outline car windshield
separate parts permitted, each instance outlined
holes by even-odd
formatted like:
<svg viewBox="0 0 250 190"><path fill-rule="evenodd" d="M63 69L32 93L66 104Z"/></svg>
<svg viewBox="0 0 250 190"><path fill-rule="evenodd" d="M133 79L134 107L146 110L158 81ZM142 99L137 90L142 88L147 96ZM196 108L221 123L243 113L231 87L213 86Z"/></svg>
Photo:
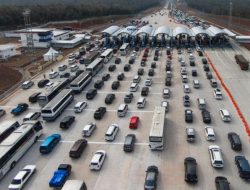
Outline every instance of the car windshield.
<svg viewBox="0 0 250 190"><path fill-rule="evenodd" d="M152 180L146 180L145 185L145 186L149 187L153 187L154 185L154 181Z"/></svg>
<svg viewBox="0 0 250 190"><path fill-rule="evenodd" d="M21 184L21 180L19 179L13 179L11 183L11 184L15 184L16 185Z"/></svg>

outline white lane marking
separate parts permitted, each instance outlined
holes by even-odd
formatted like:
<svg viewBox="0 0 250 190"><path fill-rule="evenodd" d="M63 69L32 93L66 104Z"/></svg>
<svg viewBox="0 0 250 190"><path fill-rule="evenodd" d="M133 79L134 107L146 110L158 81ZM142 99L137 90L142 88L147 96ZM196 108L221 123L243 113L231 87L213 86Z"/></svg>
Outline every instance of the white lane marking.
<svg viewBox="0 0 250 190"><path fill-rule="evenodd" d="M98 91L98 93L103 94L107 94L111 93L118 94L126 94L130 92L126 91L122 92L116 91ZM156 95L163 94L161 93L155 93L151 92L153 93L149 92L151 94ZM89 91L82 91L83 93L87 93ZM141 93L139 91L137 92L132 92L135 93Z"/></svg>
<svg viewBox="0 0 250 190"><path fill-rule="evenodd" d="M95 144L99 145L97 144L110 145L122 145L125 143L123 142L105 142L107 141L100 142L102 141L98 142L94 142L96 141L90 142L88 140L88 144ZM72 144L76 141L66 140L62 140L59 142L64 143L68 143ZM149 143L145 143L141 142L142 143L135 143L135 145L147 146L148 144ZM42 142L45 140L38 140L38 142Z"/></svg>

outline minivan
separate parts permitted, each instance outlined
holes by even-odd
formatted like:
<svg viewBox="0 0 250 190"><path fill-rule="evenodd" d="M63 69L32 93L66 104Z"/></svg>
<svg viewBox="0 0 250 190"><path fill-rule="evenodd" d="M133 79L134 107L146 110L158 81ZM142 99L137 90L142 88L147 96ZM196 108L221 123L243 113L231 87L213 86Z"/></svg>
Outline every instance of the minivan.
<svg viewBox="0 0 250 190"><path fill-rule="evenodd" d="M86 99L91 100L97 95L97 90L95 89L89 89L86 95Z"/></svg>
<svg viewBox="0 0 250 190"><path fill-rule="evenodd" d="M170 98L170 89L168 88L164 88L163 91L163 98L165 99Z"/></svg>
<svg viewBox="0 0 250 190"><path fill-rule="evenodd" d="M23 88L21 89L28 89L35 84L33 83L35 82L28 80L30 81L27 81L23 82L21 87Z"/></svg>
<svg viewBox="0 0 250 190"><path fill-rule="evenodd" d="M81 102L77 102L74 107L74 112L76 113L80 113L84 110L83 109L87 107L87 102L83 101Z"/></svg>
<svg viewBox="0 0 250 190"><path fill-rule="evenodd" d="M209 141L215 141L215 133L213 128L208 126L206 127L205 128L206 140Z"/></svg>
<svg viewBox="0 0 250 190"><path fill-rule="evenodd" d="M37 101L38 96L42 93L40 92L35 92L37 93L33 93L29 98L29 102L32 103L38 102Z"/></svg>
<svg viewBox="0 0 250 190"><path fill-rule="evenodd" d="M221 108L219 112L221 117L224 122L230 122L231 121L231 117L228 111L229 110L222 109Z"/></svg>
<svg viewBox="0 0 250 190"><path fill-rule="evenodd" d="M67 180L63 186L64 187L60 190L87 190L87 187L84 181L80 180Z"/></svg>
<svg viewBox="0 0 250 190"><path fill-rule="evenodd" d="M130 86L130 92L136 92L137 91L139 87L138 83L134 83L134 81Z"/></svg>
<svg viewBox="0 0 250 190"><path fill-rule="evenodd" d="M141 79L142 78L138 75L136 75L133 79L133 83L139 83Z"/></svg>
<svg viewBox="0 0 250 190"><path fill-rule="evenodd" d="M204 98L197 98L198 106L200 110L202 110L206 109L206 103Z"/></svg>
<svg viewBox="0 0 250 190"><path fill-rule="evenodd" d="M126 104L121 104L118 109L117 112L118 117L124 117L126 114L128 110L128 105Z"/></svg>
<svg viewBox="0 0 250 190"><path fill-rule="evenodd" d="M198 80L196 79L194 80L193 81L193 87L197 89L200 88L200 84Z"/></svg>
<svg viewBox="0 0 250 190"><path fill-rule="evenodd" d="M136 138L135 134L130 134L126 135L123 147L123 150L126 152L132 152L134 149L134 145Z"/></svg>
<svg viewBox="0 0 250 190"><path fill-rule="evenodd" d="M209 148L210 157L212 166L216 168L223 168L224 166L224 162L222 156L221 150L219 146L215 145L210 145Z"/></svg>
<svg viewBox="0 0 250 190"><path fill-rule="evenodd" d="M239 135L233 132L229 132L231 133L228 133L228 139L231 145L231 147L233 150L240 151L242 150L242 145Z"/></svg>
<svg viewBox="0 0 250 190"><path fill-rule="evenodd" d="M137 103L137 108L144 108L146 103L146 98L142 97L140 97Z"/></svg>
<svg viewBox="0 0 250 190"><path fill-rule="evenodd" d="M74 158L79 158L81 155L83 151L86 147L88 143L87 140L83 139L78 139L80 140L75 141L73 145L70 150L69 155L69 157Z"/></svg>
<svg viewBox="0 0 250 190"><path fill-rule="evenodd" d="M41 112L32 112L28 113L23 119L23 122L31 120L36 120L41 116Z"/></svg>
<svg viewBox="0 0 250 190"><path fill-rule="evenodd" d="M83 137L87 137L91 136L91 135L96 128L96 124L94 123L90 123L88 124L83 128L82 133Z"/></svg>
<svg viewBox="0 0 250 190"><path fill-rule="evenodd" d="M108 141L113 141L115 138L119 130L119 126L116 124L111 124L108 129L106 133L105 134L105 140Z"/></svg>
<svg viewBox="0 0 250 190"><path fill-rule="evenodd" d="M147 96L149 92L149 88L147 87L143 87L141 91L141 95L143 96Z"/></svg>
<svg viewBox="0 0 250 190"><path fill-rule="evenodd" d="M184 84L183 87L184 93L190 93L190 88L188 84Z"/></svg>

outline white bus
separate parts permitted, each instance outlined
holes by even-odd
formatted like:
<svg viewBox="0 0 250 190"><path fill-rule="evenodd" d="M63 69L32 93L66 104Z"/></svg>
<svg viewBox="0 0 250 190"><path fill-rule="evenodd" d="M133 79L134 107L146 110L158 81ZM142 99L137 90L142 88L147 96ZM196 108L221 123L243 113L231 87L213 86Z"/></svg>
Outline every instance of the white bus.
<svg viewBox="0 0 250 190"><path fill-rule="evenodd" d="M104 63L106 63L110 61L113 56L113 49L107 49L99 56L104 59Z"/></svg>
<svg viewBox="0 0 250 190"><path fill-rule="evenodd" d="M164 127L165 119L165 109L166 108L157 106L155 108L152 120L152 124L149 136L149 146L151 150L163 150L164 148L164 131L165 125Z"/></svg>
<svg viewBox="0 0 250 190"><path fill-rule="evenodd" d="M120 48L119 50L121 55L127 55L127 54L129 50L129 43L124 43Z"/></svg>
<svg viewBox="0 0 250 190"><path fill-rule="evenodd" d="M4 121L1 123L0 124L0 143L5 139L16 129L20 126L19 122L17 121L12 121L8 120L10 121Z"/></svg>
<svg viewBox="0 0 250 190"><path fill-rule="evenodd" d="M90 64L86 67L86 71L92 72L91 73L91 75L94 76L104 67L104 59L102 58L98 58L96 59Z"/></svg>
<svg viewBox="0 0 250 190"><path fill-rule="evenodd" d="M79 93L91 82L92 78L91 74L89 73L91 72L86 71L82 73L70 83L70 87L75 93Z"/></svg>
<svg viewBox="0 0 250 190"><path fill-rule="evenodd" d="M26 122L25 122L19 127L10 134L5 140L0 143L0 179L11 169L15 166L17 162L27 151L37 139L41 136L43 127L42 126L40 122L41 121L28 121Z"/></svg>
<svg viewBox="0 0 250 190"><path fill-rule="evenodd" d="M50 90L49 88L47 93L42 93L38 95L37 99L39 106L43 107L50 101L69 83L69 79L64 79L66 80L62 80L54 83L51 89Z"/></svg>
<svg viewBox="0 0 250 190"><path fill-rule="evenodd" d="M71 89L64 89L51 101L43 108L42 107L41 115L43 119L43 120L48 121L52 121L56 119L70 103L73 101L74 97Z"/></svg>

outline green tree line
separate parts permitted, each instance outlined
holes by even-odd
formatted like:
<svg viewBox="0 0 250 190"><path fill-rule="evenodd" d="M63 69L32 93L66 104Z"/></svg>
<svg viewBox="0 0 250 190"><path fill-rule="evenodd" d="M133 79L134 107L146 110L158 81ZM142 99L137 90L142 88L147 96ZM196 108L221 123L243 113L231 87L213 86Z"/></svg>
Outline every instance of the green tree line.
<svg viewBox="0 0 250 190"><path fill-rule="evenodd" d="M233 16L245 18L250 18L250 0L186 0L188 6L196 9L202 11L209 13L220 15L229 15L230 13L230 2L232 2L232 12Z"/></svg>
<svg viewBox="0 0 250 190"><path fill-rule="evenodd" d="M75 0L76 3L54 4L49 3L45 5L29 5L25 6L21 5L0 5L0 30L4 30L13 29L20 27L24 25L24 20L22 14L23 10L28 8L31 9L32 18L31 19L33 23L43 24L51 21L74 20L78 20L92 17L101 16L114 15L133 14L151 7L161 3L162 0L107 0L93 0L89 1L85 0L79 1ZM70 1L75 2L72 0L63 0L66 1Z"/></svg>

